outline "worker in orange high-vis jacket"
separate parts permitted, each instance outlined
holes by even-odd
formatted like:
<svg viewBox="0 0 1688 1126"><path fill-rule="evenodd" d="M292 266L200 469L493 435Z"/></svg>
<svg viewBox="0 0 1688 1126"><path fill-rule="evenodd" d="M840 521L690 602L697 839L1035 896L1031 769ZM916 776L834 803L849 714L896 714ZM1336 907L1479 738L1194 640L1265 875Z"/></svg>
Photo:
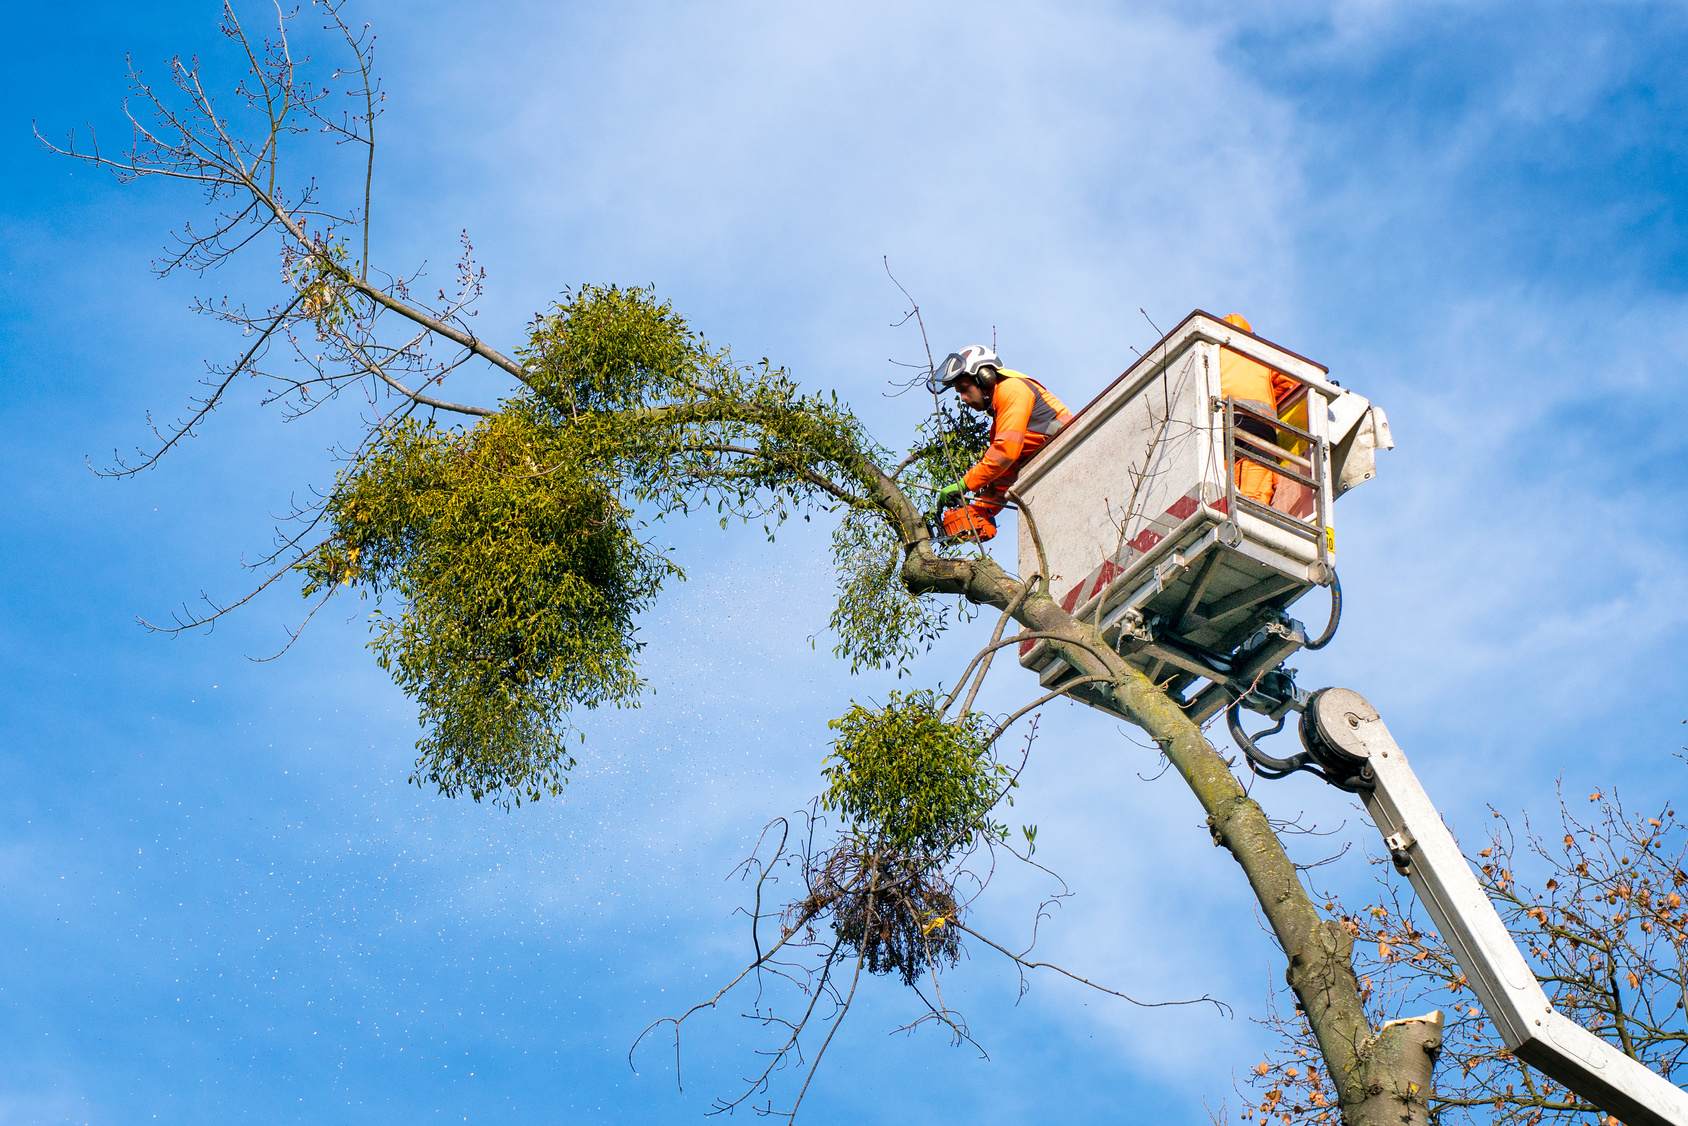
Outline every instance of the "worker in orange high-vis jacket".
<svg viewBox="0 0 1688 1126"><path fill-rule="evenodd" d="M1232 398L1243 404L1276 417L1281 402L1289 397L1300 386L1297 382L1250 358L1223 347L1220 356L1220 396ZM1269 468L1238 456L1233 470L1239 494L1264 505L1271 505L1278 477ZM1276 427L1238 412L1236 419L1236 429L1274 444L1278 442ZM1224 321L1252 334L1251 324L1240 314L1230 314ZM1239 438L1238 447L1246 446L1246 442ZM1265 451L1251 450L1264 456Z"/></svg>
<svg viewBox="0 0 1688 1126"><path fill-rule="evenodd" d="M1006 498L1005 490L1015 482L1020 467L1053 438L1073 416L1066 406L1039 383L1020 372L1004 368L994 350L976 344L951 355L933 372L928 385L935 393L953 388L964 405L992 416L988 447L982 458L957 482L939 490L938 499L945 534L956 539L985 541L994 537L997 530L992 518L1003 508Z"/></svg>

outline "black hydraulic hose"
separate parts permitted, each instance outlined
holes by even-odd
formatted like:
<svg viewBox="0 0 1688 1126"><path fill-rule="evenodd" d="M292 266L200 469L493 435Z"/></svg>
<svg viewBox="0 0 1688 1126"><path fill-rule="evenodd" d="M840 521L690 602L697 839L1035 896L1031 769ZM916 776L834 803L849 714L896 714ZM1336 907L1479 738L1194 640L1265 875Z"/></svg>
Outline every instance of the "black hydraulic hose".
<svg viewBox="0 0 1688 1126"><path fill-rule="evenodd" d="M1252 738L1243 731L1240 722L1240 700L1231 704L1226 714L1229 731L1255 771L1269 777L1281 777L1300 769L1306 765L1310 757L1306 752L1287 759L1278 759L1259 750L1253 740L1278 733L1283 728L1287 715L1280 718L1275 726L1259 733Z"/></svg>
<svg viewBox="0 0 1688 1126"><path fill-rule="evenodd" d="M1319 650L1326 646L1334 637L1340 624L1342 607L1342 597L1339 579L1333 567L1331 590L1331 613L1327 626L1318 639L1303 646L1307 650Z"/></svg>

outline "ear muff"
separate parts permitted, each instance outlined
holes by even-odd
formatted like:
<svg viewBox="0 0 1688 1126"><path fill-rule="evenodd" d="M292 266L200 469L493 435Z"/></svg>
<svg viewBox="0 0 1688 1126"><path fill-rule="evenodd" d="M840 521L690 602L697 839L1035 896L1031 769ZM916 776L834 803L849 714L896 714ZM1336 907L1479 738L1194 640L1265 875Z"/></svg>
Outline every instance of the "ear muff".
<svg viewBox="0 0 1688 1126"><path fill-rule="evenodd" d="M981 367L973 377L975 383L983 390L990 391L999 378L998 369L989 365Z"/></svg>

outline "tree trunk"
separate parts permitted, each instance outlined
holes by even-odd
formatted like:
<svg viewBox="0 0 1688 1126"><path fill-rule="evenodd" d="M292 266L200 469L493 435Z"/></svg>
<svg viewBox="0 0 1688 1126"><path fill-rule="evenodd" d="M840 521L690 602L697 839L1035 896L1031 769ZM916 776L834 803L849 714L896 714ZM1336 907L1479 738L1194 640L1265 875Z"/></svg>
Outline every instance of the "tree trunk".
<svg viewBox="0 0 1688 1126"><path fill-rule="evenodd" d="M1425 1016L1391 1021L1384 1025L1375 1039L1361 1047L1359 1102L1351 1109L1344 1104L1345 1120L1369 1123L1393 1123L1399 1126L1426 1126L1428 1119L1428 1097L1433 1089L1433 1069L1442 1044L1443 1015L1439 1009Z"/></svg>
<svg viewBox="0 0 1688 1126"><path fill-rule="evenodd" d="M1440 1048L1441 1015L1390 1024L1376 1036L1364 1014L1351 961L1352 937L1334 921L1321 918L1260 806L1246 793L1225 760L1173 699L1102 642L1098 630L1059 607L1043 585L1019 603L1013 617L1028 629L1055 635L1058 654L1082 674L1107 676L1112 683L1086 695L1087 701L1106 708L1145 730L1160 747L1202 804L1215 844L1227 848L1240 865L1288 961L1286 976L1316 1037L1340 1101L1344 1122L1354 1126L1399 1126L1423 1123L1436 1051ZM958 559L939 556L923 538L911 545L902 574L915 593L955 593L1005 610L1023 587L990 558Z"/></svg>

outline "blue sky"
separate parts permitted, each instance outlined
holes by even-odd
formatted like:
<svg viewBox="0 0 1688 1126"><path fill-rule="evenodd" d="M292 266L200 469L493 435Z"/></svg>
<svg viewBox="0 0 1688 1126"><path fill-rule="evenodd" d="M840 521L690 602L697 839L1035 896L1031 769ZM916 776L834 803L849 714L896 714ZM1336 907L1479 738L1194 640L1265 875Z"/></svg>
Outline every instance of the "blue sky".
<svg viewBox="0 0 1688 1126"><path fill-rule="evenodd" d="M668 4L474 6L370 3L386 85L374 258L394 269L448 265L466 228L490 274L480 331L506 343L563 286L588 281L653 284L713 339L847 396L887 442L904 440L912 404L882 397L891 358L918 354L881 257L921 300L940 350L997 334L1005 358L1081 404L1155 336L1193 307L1238 312L1388 408L1399 447L1338 509L1347 623L1329 650L1299 659L1303 683L1354 686L1378 704L1457 832L1481 833L1489 806L1549 814L1558 779L1573 793L1614 783L1635 800L1680 791L1688 553L1680 494L1688 196L1688 12L1668 4ZM29 123L53 135L92 120L115 137L126 52L152 73L174 52L221 59L210 3L14 12L0 79L0 342L6 430L0 841L0 1122L695 1121L750 1065L757 1029L726 1012L687 1035L683 1093L663 1049L625 1058L640 1027L711 993L747 949L732 869L763 823L816 793L828 719L889 682L848 676L825 652L830 577L822 529L794 529L770 549L757 532L676 529L691 575L644 624L653 695L641 711L587 716L588 744L565 798L507 814L407 787L415 713L372 664L358 606L323 614L285 659L260 665L300 606L283 592L200 635L164 640L134 625L204 591L230 594L290 493L332 480L333 418L285 426L249 392L160 468L126 483L95 479L83 461L145 440L145 411L173 417L205 361L232 353L230 335L185 311L193 294L269 293L275 265L262 254L207 279L153 280L146 265L198 201L160 184L125 187L39 151ZM927 1032L887 1035L912 1012L895 984L875 981L810 1095L811 1122L945 1115L981 1122L1206 1120L1265 1042L1254 1024L1282 971L1235 868L1208 843L1196 805L1117 724L1073 706L1047 715L1017 817L1040 824L1040 852L1077 893L1043 929L1048 955L1146 999L1218 995L1236 1009L1138 1010L1040 978L1021 1002L1006 967L978 953L947 981L990 1059ZM1261 793L1269 808L1368 840L1351 806L1303 779ZM1023 935L1043 884L1010 870L978 909L995 933ZM1318 871L1329 887L1364 890L1373 871L1356 854ZM1032 681L1012 666L992 675L1004 700L1027 698ZM923 676L953 678L966 636L933 657ZM502 385L476 376L463 394L492 399Z"/></svg>

